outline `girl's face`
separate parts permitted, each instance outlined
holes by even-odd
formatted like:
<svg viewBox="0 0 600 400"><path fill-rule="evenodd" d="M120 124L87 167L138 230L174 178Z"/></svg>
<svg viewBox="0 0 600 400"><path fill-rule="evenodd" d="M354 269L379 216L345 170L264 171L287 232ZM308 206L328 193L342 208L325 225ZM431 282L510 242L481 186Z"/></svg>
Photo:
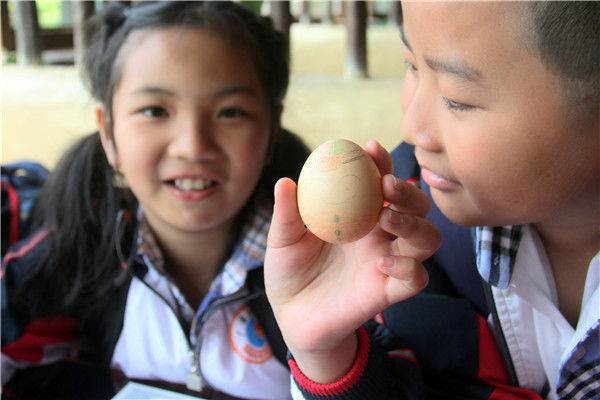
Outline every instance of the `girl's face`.
<svg viewBox="0 0 600 400"><path fill-rule="evenodd" d="M157 233L172 232L199 233L210 230L227 229L254 191L262 171L270 133L270 111L252 59L248 53L206 30L195 28L164 28L133 32L121 50L118 62L121 69L121 78L113 94L113 134L100 122L104 148L110 163L124 174L131 189L144 209L149 222ZM102 120L103 111L99 110L98 120Z"/></svg>

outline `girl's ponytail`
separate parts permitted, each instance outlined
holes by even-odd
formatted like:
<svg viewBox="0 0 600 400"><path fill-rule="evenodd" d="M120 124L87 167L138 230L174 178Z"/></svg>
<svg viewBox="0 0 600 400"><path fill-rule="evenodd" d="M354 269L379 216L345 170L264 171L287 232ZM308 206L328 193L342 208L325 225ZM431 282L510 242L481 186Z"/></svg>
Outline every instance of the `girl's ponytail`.
<svg viewBox="0 0 600 400"><path fill-rule="evenodd" d="M113 187L113 172L106 159L98 132L82 138L70 148L59 162L42 190L35 212L33 228L48 230L47 245L41 246L41 252L34 261L33 272L15 296L18 302L30 308L34 315L45 315L63 311L69 314L78 314L81 310L78 305L99 303L126 271L119 268L119 262L115 249L115 227L117 214L121 208L132 206L127 204L129 197L124 189Z"/></svg>

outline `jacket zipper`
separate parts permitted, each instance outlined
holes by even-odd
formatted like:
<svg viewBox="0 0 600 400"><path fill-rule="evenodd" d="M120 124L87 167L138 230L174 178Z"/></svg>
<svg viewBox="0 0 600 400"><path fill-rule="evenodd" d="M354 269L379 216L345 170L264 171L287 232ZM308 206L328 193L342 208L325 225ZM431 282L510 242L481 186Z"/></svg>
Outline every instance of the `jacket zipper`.
<svg viewBox="0 0 600 400"><path fill-rule="evenodd" d="M250 294L248 290L245 286L234 293L214 300L199 317L194 319L190 328L190 334L188 335L185 323L182 321L177 312L164 297L160 293L141 278L136 276L143 284L159 297L174 314L183 332L188 344L188 357L190 361L190 369L186 377L186 388L199 392L206 388L211 388L203 376L200 366L200 352L202 343L201 330L203 325L214 312L223 307L236 301L249 300L260 295L261 293ZM198 333L193 341L194 336L194 331Z"/></svg>
<svg viewBox="0 0 600 400"><path fill-rule="evenodd" d="M190 331L192 340L190 350L190 370L188 373L186 384L187 388L196 391L201 391L205 388L211 388L203 376L200 365L200 355L202 344L202 327L213 313L229 304L240 301L248 301L261 295L262 292L250 293L246 286L244 286L234 293L224 297L218 298L211 303L201 315L194 319Z"/></svg>
<svg viewBox="0 0 600 400"><path fill-rule="evenodd" d="M513 386L519 386L518 379L514 365L501 325L490 284L483 280L482 283L486 301L490 310L490 313L492 317L492 332L500 349L501 354L506 366L509 379L509 383Z"/></svg>

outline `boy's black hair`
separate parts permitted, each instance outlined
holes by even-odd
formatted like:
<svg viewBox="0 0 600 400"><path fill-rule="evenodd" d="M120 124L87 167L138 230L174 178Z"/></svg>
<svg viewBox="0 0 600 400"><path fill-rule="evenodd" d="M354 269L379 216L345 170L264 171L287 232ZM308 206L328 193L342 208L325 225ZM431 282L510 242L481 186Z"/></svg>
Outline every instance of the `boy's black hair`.
<svg viewBox="0 0 600 400"><path fill-rule="evenodd" d="M600 97L600 3L588 1L537 1L525 3L526 11L526 40L550 69L563 77L565 93L569 99L579 103L583 101L593 106L597 114Z"/></svg>
<svg viewBox="0 0 600 400"><path fill-rule="evenodd" d="M118 246L131 247L131 237L120 238L117 219L125 210L134 220L137 202L129 190L113 186L113 174L97 132L82 138L71 147L60 160L43 189L36 211L33 229L50 229L51 231L25 283L11 295L11 304L35 316L65 313L81 320L99 317L92 315L110 302L110 297L130 275L121 265L123 260L116 251ZM239 4L222 2L188 2L142 3L130 9L115 1L94 18L93 26L96 30L85 57L85 68L92 93L109 111L112 98L112 93L119 78L118 54L129 33L138 29L173 26L200 26L226 35L255 57L259 77L272 108L271 143L272 150L253 195L238 217L238 227L242 226L257 202L265 199L272 200L274 183L279 177L288 176L296 180L310 150L298 137L279 126L281 104L288 85L288 68L287 49L282 36L273 29L270 20L256 15Z"/></svg>

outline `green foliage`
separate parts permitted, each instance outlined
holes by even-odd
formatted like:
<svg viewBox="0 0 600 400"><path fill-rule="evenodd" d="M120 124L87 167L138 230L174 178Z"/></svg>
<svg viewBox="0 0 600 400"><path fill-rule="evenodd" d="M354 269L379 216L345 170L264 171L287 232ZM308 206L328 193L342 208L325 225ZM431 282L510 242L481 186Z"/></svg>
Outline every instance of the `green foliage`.
<svg viewBox="0 0 600 400"><path fill-rule="evenodd" d="M62 0L36 0L37 11L38 15L38 20L41 28L56 28L61 26L63 21L62 16Z"/></svg>
<svg viewBox="0 0 600 400"><path fill-rule="evenodd" d="M259 15L261 14L261 9L263 1L259 0L258 1L254 0L241 0L240 3L241 4L250 9L254 12Z"/></svg>

